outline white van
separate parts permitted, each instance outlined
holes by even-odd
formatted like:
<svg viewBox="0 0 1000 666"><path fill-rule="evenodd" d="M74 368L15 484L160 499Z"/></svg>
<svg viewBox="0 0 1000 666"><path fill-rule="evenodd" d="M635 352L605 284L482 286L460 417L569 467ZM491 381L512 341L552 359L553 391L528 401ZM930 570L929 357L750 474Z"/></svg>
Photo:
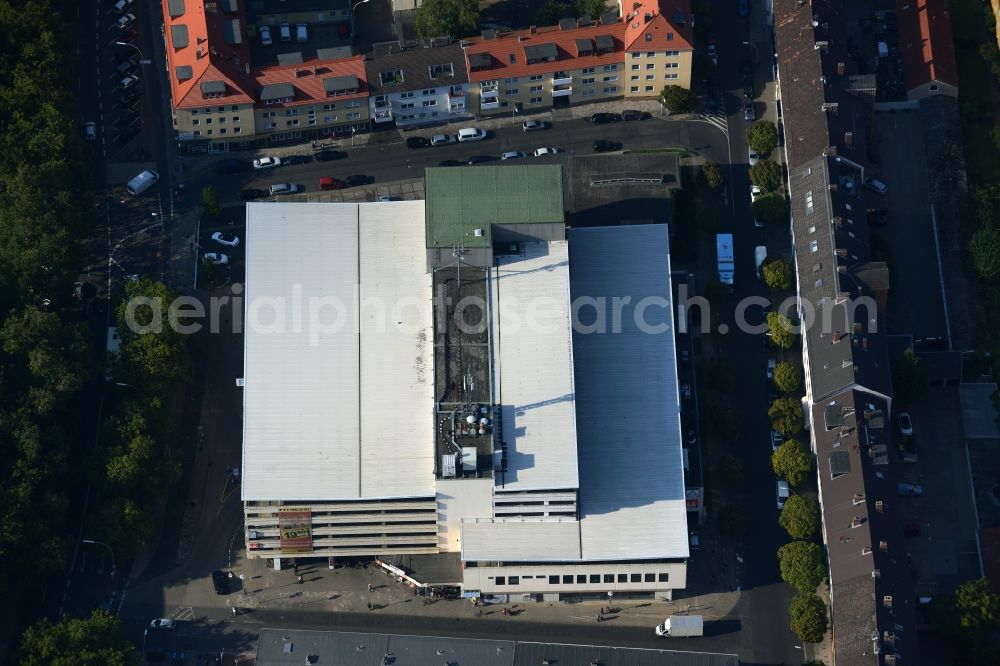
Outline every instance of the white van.
<svg viewBox="0 0 1000 666"><path fill-rule="evenodd" d="M755 260L756 274L759 280L762 276L762 267L767 257L767 250L766 246L755 246Z"/></svg>
<svg viewBox="0 0 1000 666"><path fill-rule="evenodd" d="M136 196L144 192L157 182L160 179L156 171L146 170L139 174L127 183L126 188L131 195Z"/></svg>
<svg viewBox="0 0 1000 666"><path fill-rule="evenodd" d="M485 131L481 129L472 127L474 128L463 128L458 130L458 142L464 142L483 140L487 135Z"/></svg>
<svg viewBox="0 0 1000 666"><path fill-rule="evenodd" d="M291 42L291 32L290 27L288 23L280 23L279 30L280 38L282 42Z"/></svg>

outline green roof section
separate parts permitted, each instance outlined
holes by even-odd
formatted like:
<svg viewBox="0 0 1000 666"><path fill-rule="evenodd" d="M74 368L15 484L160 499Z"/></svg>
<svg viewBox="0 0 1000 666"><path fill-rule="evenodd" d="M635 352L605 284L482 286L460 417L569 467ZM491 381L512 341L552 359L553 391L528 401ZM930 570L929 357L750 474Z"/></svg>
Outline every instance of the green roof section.
<svg viewBox="0 0 1000 666"><path fill-rule="evenodd" d="M491 224L511 225L516 224L561 223L564 219L563 181L561 165L438 167L426 169L426 247L441 248L463 245L469 248L488 247L492 245ZM483 236L476 236L475 229L483 229Z"/></svg>

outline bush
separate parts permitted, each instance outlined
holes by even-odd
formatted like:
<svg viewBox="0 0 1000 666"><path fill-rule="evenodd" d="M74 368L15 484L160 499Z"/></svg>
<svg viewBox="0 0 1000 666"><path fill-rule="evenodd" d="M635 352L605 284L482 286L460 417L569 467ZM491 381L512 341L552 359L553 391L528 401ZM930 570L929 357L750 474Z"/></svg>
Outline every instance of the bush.
<svg viewBox="0 0 1000 666"><path fill-rule="evenodd" d="M752 207L753 217L768 225L777 226L788 224L789 211L787 202L783 196L773 193L767 193L760 196L753 202Z"/></svg>
<svg viewBox="0 0 1000 666"><path fill-rule="evenodd" d="M794 539L810 539L819 527L819 512L817 502L810 497L803 495L793 495L787 499L779 517L779 522Z"/></svg>
<svg viewBox="0 0 1000 666"><path fill-rule="evenodd" d="M787 438L796 436L801 432L804 426L802 407L800 401L790 398L780 398L774 401L769 409L768 414L773 429Z"/></svg>
<svg viewBox="0 0 1000 666"><path fill-rule="evenodd" d="M761 120L746 129L745 135L748 146L761 155L765 155L769 153L777 146L778 138L777 129L773 122L766 120Z"/></svg>
<svg viewBox="0 0 1000 666"><path fill-rule="evenodd" d="M1000 233L994 227L983 225L972 236L969 245L977 273L984 279L990 279L1000 274Z"/></svg>
<svg viewBox="0 0 1000 666"><path fill-rule="evenodd" d="M768 160L761 159L749 169L749 176L752 184L759 186L766 193L772 193L778 191L782 184L782 169L778 163Z"/></svg>
<svg viewBox="0 0 1000 666"><path fill-rule="evenodd" d="M694 106L694 98L690 90L676 85L667 85L661 93L661 98L668 111L672 114L683 113L693 110Z"/></svg>
<svg viewBox="0 0 1000 666"><path fill-rule="evenodd" d="M791 263L782 257L775 257L766 259L761 269L762 276L766 285L770 288L776 290L787 290L791 288L794 276L794 269Z"/></svg>
<svg viewBox="0 0 1000 666"><path fill-rule="evenodd" d="M122 666L132 663L132 654L135 649L123 636L119 620L104 610L96 610L86 619L64 617L54 625L44 618L25 631L21 641L21 666L45 666L65 664L83 665Z"/></svg>
<svg viewBox="0 0 1000 666"><path fill-rule="evenodd" d="M717 189L723 185L724 181L719 165L713 161L707 161L702 166L701 170L707 184L711 189Z"/></svg>
<svg viewBox="0 0 1000 666"><path fill-rule="evenodd" d="M821 642L828 626L827 608L823 600L814 594L799 594L792 598L789 609L790 615L790 627L795 634L804 641L814 643Z"/></svg>
<svg viewBox="0 0 1000 666"><path fill-rule="evenodd" d="M783 580L793 586L800 592L806 594L814 594L818 586L824 579L826 575L826 569L821 548L818 544L802 541L794 541L781 546L777 551L780 573Z"/></svg>
<svg viewBox="0 0 1000 666"><path fill-rule="evenodd" d="M418 33L424 37L456 36L457 37L475 34L479 23L479 6L477 0L424 0L416 12L416 28Z"/></svg>
<svg viewBox="0 0 1000 666"><path fill-rule="evenodd" d="M773 471L778 477L786 479L790 486L798 486L805 480L812 469L812 455L797 439L787 439L771 454L771 462Z"/></svg>
<svg viewBox="0 0 1000 666"><path fill-rule="evenodd" d="M786 394L790 394L798 392L801 386L801 380L798 368L792 364L787 362L781 362L776 365L773 374L773 381L776 389L781 392Z"/></svg>
<svg viewBox="0 0 1000 666"><path fill-rule="evenodd" d="M203 215L211 220L218 220L221 215L222 210L213 187L210 185L203 188L202 193L202 211Z"/></svg>

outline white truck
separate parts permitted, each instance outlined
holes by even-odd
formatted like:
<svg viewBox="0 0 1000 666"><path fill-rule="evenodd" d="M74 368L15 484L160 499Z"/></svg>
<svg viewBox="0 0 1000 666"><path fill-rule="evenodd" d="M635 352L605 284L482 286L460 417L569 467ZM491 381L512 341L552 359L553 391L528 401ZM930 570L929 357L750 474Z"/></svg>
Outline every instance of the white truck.
<svg viewBox="0 0 1000 666"><path fill-rule="evenodd" d="M669 616L664 623L656 626L655 631L656 635L660 637L694 637L703 636L703 617L699 615L690 615L688 616Z"/></svg>
<svg viewBox="0 0 1000 666"><path fill-rule="evenodd" d="M762 276L761 269L767 257L767 250L766 246L757 246L755 249L755 260L756 274L759 280Z"/></svg>
<svg viewBox="0 0 1000 666"><path fill-rule="evenodd" d="M717 234L717 261L719 281L727 286L732 287L734 280L734 262L733 239L732 234Z"/></svg>

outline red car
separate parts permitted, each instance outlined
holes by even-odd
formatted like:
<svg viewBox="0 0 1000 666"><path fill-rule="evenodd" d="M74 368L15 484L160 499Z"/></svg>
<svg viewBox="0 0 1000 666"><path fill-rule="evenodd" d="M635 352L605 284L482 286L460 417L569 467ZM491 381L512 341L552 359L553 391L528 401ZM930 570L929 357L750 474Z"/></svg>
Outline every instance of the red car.
<svg viewBox="0 0 1000 666"><path fill-rule="evenodd" d="M319 182L320 190L336 190L343 189L347 186L343 180L330 177L322 177Z"/></svg>
<svg viewBox="0 0 1000 666"><path fill-rule="evenodd" d="M347 22L342 22L338 24L337 28L339 36L346 38L349 34L349 26Z"/></svg>

